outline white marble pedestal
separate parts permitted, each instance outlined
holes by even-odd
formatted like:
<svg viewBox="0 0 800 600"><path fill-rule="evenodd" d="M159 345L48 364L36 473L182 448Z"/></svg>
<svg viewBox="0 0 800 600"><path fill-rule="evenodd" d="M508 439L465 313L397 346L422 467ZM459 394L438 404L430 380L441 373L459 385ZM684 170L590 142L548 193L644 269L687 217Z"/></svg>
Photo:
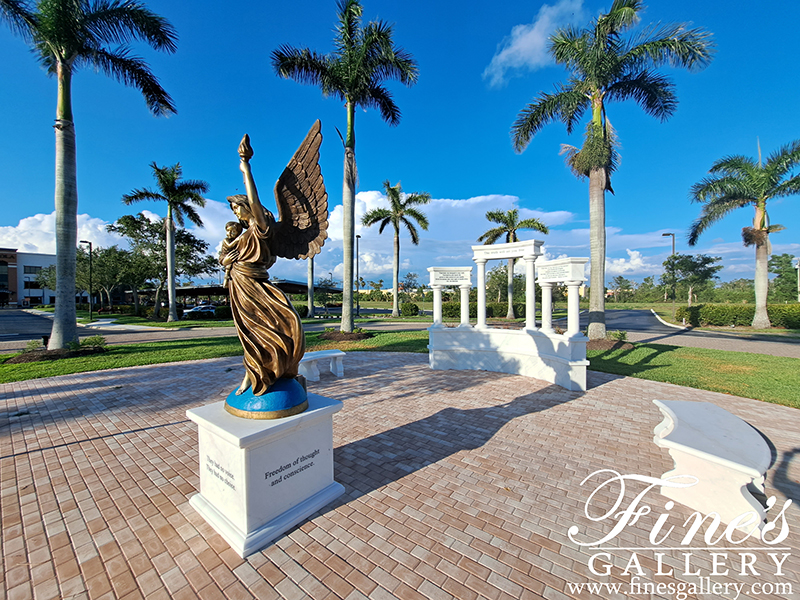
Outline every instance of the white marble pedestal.
<svg viewBox="0 0 800 600"><path fill-rule="evenodd" d="M342 402L308 393L309 408L301 414L274 420L253 420L236 417L226 412L220 402L189 410L186 415L198 425L200 476L200 492L190 499L190 503L232 547L242 558L252 554L342 494L345 488L333 480L333 447L332 416L342 408Z"/></svg>

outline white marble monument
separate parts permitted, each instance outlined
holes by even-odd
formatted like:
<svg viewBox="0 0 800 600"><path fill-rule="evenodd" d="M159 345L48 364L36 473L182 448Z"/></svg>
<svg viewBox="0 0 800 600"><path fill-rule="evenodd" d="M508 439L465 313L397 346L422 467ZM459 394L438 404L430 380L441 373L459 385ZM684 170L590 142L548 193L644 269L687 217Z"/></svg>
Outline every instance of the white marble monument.
<svg viewBox="0 0 800 600"><path fill-rule="evenodd" d="M274 539L342 494L345 488L333 480L333 439L332 416L342 408L342 402L308 393L309 409L299 414L281 419L267 420L245 419L228 414L220 402L188 410L187 417L198 424L200 475L200 492L190 499L190 504L201 514L241 557L245 557L269 544Z"/></svg>
<svg viewBox="0 0 800 600"><path fill-rule="evenodd" d="M477 322L474 327L470 325L468 317L468 303L470 267L429 268L434 296L434 324L429 330L429 361L432 369L485 370L518 374L545 380L571 390L586 391L586 344L588 340L579 330L579 288L585 280L583 270L588 258L569 258L539 262L539 283L542 288L542 327L536 328L534 265L541 254L542 241L533 240L504 244L472 246L477 268ZM487 260L521 258L526 264L526 309L524 330L514 330L489 327L486 320L486 264ZM457 328L445 327L442 321L441 290L444 285L458 285L461 291L461 322ZM552 326L552 285L563 282L568 288L568 320L566 334L557 334Z"/></svg>

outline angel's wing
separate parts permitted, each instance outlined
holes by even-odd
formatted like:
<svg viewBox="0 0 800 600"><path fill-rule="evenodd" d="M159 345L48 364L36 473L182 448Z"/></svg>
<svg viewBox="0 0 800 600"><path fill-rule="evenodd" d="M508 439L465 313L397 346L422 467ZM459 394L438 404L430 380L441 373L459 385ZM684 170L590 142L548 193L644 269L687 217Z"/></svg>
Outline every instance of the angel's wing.
<svg viewBox="0 0 800 600"><path fill-rule="evenodd" d="M291 259L312 257L319 253L327 237L328 219L327 196L319 163L319 149L322 141L321 122L317 120L277 181L274 192L278 211L278 222L272 237L271 248L274 255Z"/></svg>

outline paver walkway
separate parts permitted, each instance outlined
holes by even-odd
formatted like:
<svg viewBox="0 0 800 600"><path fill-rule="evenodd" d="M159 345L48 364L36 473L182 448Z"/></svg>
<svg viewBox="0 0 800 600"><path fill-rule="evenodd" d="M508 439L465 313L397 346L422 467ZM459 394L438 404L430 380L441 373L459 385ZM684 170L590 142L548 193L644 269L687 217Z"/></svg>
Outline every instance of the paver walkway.
<svg viewBox="0 0 800 600"><path fill-rule="evenodd" d="M311 391L342 400L345 408L334 417L335 476L347 493L261 552L242 561L187 503L198 487L197 432L185 409L222 399L240 380L241 358L226 358L74 375L0 385L0 515L2 538L0 599L299 598L666 598L682 600L680 584L728 584L728 594L693 591L687 598L735 598L734 583L745 585L738 598L788 598L800 593L800 410L649 381L589 373L590 389L583 395L534 379L488 372L430 372L425 354L350 353L345 360L345 379L325 374ZM653 489L643 500L654 509L605 544L598 560L593 574L587 564L597 548L581 547L567 535L577 525L577 541L594 541L611 531L613 518L596 520L614 506L619 489L606 487L594 496L587 519L583 508L602 475L581 486L583 479L600 469L658 477L673 466L668 454L652 442L653 429L662 419L652 400L659 398L710 401L748 420L774 444L776 462L768 473L767 490L781 508L788 497L796 501L783 513L789 536L768 552L762 542L749 540L739 546L721 540L717 570L728 575L712 575L712 552L679 548L690 511L679 505L666 512L663 498ZM671 515L654 542L647 538L659 514ZM621 584L620 591L576 589L584 583ZM647 582L676 586L654 594L637 594ZM629 499L644 488L632 482L625 497ZM663 570L673 575L653 575L661 552ZM707 547L701 531L689 546ZM699 575L684 575L687 552L691 570ZM742 565L742 552L758 576ZM780 561L787 554L779 572L769 553ZM775 584L791 584L792 596ZM680 549L628 550L655 547Z"/></svg>

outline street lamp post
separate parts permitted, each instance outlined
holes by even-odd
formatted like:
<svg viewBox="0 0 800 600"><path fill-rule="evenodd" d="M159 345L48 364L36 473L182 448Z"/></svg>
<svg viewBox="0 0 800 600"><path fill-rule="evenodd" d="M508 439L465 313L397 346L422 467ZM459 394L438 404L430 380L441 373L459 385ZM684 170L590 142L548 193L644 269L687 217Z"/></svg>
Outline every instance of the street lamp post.
<svg viewBox="0 0 800 600"><path fill-rule="evenodd" d="M93 299L92 290L93 286L92 275L92 256L93 250L91 241L84 240L80 240L80 243L88 244L89 248L89 314L89 320L91 324L93 317Z"/></svg>
<svg viewBox="0 0 800 600"><path fill-rule="evenodd" d="M359 267L359 256L360 258L359 245L360 235L356 235L356 286L357 312L357 317L360 317L360 290Z"/></svg>
<svg viewBox="0 0 800 600"><path fill-rule="evenodd" d="M795 264L795 268L797 271L797 286L798 302L800 302L800 258L798 258L798 262Z"/></svg>
<svg viewBox="0 0 800 600"><path fill-rule="evenodd" d="M675 233L662 233L662 237L671 236L672 238L672 250L671 257L673 257L672 272L672 320L675 321L676 316L676 287L674 267L675 245Z"/></svg>

